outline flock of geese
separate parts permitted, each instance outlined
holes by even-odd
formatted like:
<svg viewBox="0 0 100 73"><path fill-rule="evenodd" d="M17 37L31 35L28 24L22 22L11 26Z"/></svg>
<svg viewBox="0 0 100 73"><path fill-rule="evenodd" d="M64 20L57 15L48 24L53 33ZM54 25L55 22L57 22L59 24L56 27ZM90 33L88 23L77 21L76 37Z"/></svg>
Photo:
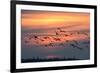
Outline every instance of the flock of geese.
<svg viewBox="0 0 100 73"><path fill-rule="evenodd" d="M29 41L34 39L34 40L38 41L38 40L42 42L47 41L45 40L50 40L51 37L54 41L55 41L59 42L63 40L62 39L56 36L59 36L64 35L62 36L66 37L70 36L70 38L72 34L73 36L75 33L76 32L72 33L74 32L70 32L70 34L67 34L65 33L69 31L66 31L60 28L55 29L58 31L55 31L55 36L57 37L49 36L51 35L47 36L49 35L44 36L44 34L41 39L39 35L33 35L33 34L28 36L28 40L24 40L24 41L26 44L30 42ZM69 41L70 44L69 44L71 47L76 48L80 50L84 49L81 47L80 46L79 41L75 40L72 40L71 43L70 43L70 42L67 38L65 41L67 44ZM45 47L49 47L60 46L64 46L64 43L59 43L59 45L55 45L52 41L47 44L43 45ZM88 37L89 39L89 34L85 32L77 32L76 31L77 35L82 34ZM88 45L89 45L89 41L85 41L87 42L83 42L83 44ZM37 44L39 44L38 42ZM61 34L62 33L64 34ZM27 37L27 36L26 35L26 37Z"/></svg>

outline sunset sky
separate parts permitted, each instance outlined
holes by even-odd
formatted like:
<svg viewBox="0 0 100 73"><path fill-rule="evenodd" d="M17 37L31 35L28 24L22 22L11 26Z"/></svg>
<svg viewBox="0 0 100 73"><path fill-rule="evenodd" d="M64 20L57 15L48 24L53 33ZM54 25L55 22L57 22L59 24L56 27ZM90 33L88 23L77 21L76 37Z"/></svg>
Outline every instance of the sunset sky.
<svg viewBox="0 0 100 73"><path fill-rule="evenodd" d="M52 11L35 11L27 10L29 11L25 10L22 10L22 26L24 27L28 27L32 28L30 27L38 28L38 26L41 26L46 28L47 26L47 28L61 26L65 26L63 25L67 26L75 24L76 26L76 24L80 24L84 26L84 27L88 27L87 23L88 25L90 22L89 23L90 17L89 19L90 14L89 13L85 13L73 12L58 12L54 11L56 12Z"/></svg>
<svg viewBox="0 0 100 73"><path fill-rule="evenodd" d="M30 10L22 10L21 13L21 24L22 32L21 30L22 36L22 58L28 58L37 56L42 57L49 57L49 58L54 56L55 57L59 57L63 56L70 57L73 55L76 55L77 59L78 58L86 59L89 58L89 44L88 44L84 46L83 42L87 42L89 41L89 37L90 31L89 33L90 27L90 13L80 12L64 12L58 11L60 12L54 11L48 11ZM76 49L75 51L75 48L73 53L72 54L73 47L70 46L70 44L74 43L73 40L78 42L79 47L84 47L85 50L81 52L80 52ZM59 47L59 45L63 45L61 44L65 45ZM31 39L29 38L32 37ZM50 45L52 46L47 46ZM42 50L43 52L40 51ZM35 39L34 37L35 35ZM70 50L70 54L69 52ZM45 38L46 37L48 38Z"/></svg>

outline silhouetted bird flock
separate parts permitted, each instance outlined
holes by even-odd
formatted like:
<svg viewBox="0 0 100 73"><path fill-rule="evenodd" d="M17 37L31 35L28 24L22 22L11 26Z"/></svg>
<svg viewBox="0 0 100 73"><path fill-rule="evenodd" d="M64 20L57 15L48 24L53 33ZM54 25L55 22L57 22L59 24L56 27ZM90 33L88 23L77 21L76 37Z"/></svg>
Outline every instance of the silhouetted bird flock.
<svg viewBox="0 0 100 73"><path fill-rule="evenodd" d="M55 29L58 31L55 31L55 36L57 37L48 36L49 35L45 36L47 35L43 35L41 39L39 35L33 35L33 34L28 36L29 40L33 40L34 38L34 40L43 42L49 40L51 40L49 41L51 42L44 45L45 47L52 46L50 47L59 46L64 46L64 43L59 43L61 44L57 45L50 41L52 40L50 39L51 37L54 41L58 42L63 41L61 40L63 39L56 36L62 36L62 35L66 37L70 36L70 37L76 33L74 32L75 33L71 32L69 33L71 34L66 34L67 31L64 30L60 28ZM71 47L76 48L80 50L84 49L82 48L81 48L78 41L76 40L72 40L70 44ZM79 36L79 34L83 34L87 36L88 37L89 37L88 33L82 32L76 32ZM67 39L66 40L65 38L65 43L67 43L71 41ZM83 44L89 44L89 40L88 42L83 42ZM30 42L27 40L24 41L26 44ZM62 34L63 33L65 34ZM26 37L27 37L27 36L26 35ZM38 45L39 45L39 44L38 43Z"/></svg>

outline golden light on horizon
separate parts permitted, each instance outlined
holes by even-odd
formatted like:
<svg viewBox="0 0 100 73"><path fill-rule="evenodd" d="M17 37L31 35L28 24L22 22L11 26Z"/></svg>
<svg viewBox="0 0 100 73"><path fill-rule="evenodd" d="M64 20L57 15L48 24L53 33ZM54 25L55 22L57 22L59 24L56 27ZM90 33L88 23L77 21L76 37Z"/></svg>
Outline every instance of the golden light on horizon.
<svg viewBox="0 0 100 73"><path fill-rule="evenodd" d="M31 26L29 27L36 26L41 25L39 26L44 25L49 26L53 26L53 27L58 25L58 26L62 24L70 24L68 23L73 24L78 23L76 24L81 23L83 25L85 25L86 23L86 25L90 23L89 20L90 20L90 16L89 18L90 14L88 13L80 13L74 12L76 13L72 12L61 12L47 11L39 11L39 13L36 13L36 11L34 12L35 11L31 11L30 15L29 13L23 13L22 11L22 23L21 21L22 26L26 27L24 26L28 27Z"/></svg>

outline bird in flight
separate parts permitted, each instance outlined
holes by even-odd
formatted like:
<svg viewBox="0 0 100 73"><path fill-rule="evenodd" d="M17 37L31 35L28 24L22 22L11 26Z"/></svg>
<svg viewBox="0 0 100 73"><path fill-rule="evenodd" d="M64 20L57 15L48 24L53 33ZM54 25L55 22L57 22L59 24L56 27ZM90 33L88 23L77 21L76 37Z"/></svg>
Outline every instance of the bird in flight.
<svg viewBox="0 0 100 73"><path fill-rule="evenodd" d="M57 33L56 31L56 35L59 35L58 31Z"/></svg>
<svg viewBox="0 0 100 73"><path fill-rule="evenodd" d="M67 32L65 31L60 28L56 28L61 32Z"/></svg>
<svg viewBox="0 0 100 73"><path fill-rule="evenodd" d="M61 41L61 39L59 38L54 38L55 41Z"/></svg>
<svg viewBox="0 0 100 73"><path fill-rule="evenodd" d="M69 44L74 48L76 48L82 50L84 48L81 48L78 46L74 44Z"/></svg>
<svg viewBox="0 0 100 73"><path fill-rule="evenodd" d="M34 35L34 38L35 40L38 39L38 36Z"/></svg>

